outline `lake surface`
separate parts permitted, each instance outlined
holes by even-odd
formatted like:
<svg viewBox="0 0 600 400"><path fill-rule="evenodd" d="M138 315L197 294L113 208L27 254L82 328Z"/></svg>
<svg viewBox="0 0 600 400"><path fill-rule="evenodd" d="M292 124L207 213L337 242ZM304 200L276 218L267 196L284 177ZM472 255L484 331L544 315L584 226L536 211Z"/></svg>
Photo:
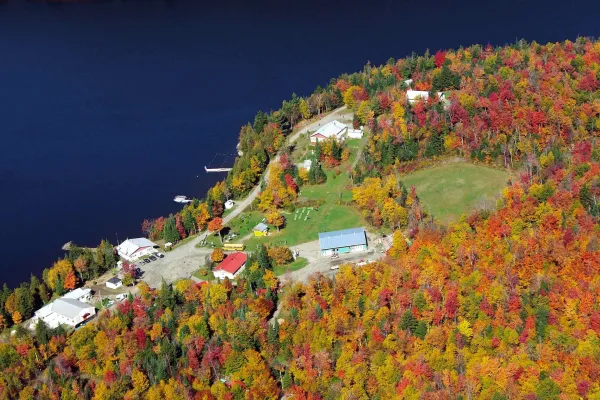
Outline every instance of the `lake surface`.
<svg viewBox="0 0 600 400"><path fill-rule="evenodd" d="M222 175L205 173L202 168L218 153L234 153L240 126L252 119L257 110L275 109L294 92L303 96L341 73L359 70L369 60L379 65L389 58L475 43L500 45L521 38L543 42L600 35L599 2L506 1L497 3L416 1L352 2L282 1L224 2L206 7L202 1L138 1L51 5L14 1L0 7L0 157L0 281L12 286L51 265L62 253L60 247L69 240L94 247L103 237L113 242L140 235L141 220L177 211L180 206L171 200L177 194L201 197Z"/></svg>

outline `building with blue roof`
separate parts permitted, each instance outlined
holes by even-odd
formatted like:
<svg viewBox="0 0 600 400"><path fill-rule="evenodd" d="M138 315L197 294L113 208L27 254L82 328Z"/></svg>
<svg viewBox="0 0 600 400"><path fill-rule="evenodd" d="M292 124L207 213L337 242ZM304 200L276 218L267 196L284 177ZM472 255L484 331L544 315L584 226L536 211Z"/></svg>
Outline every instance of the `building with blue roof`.
<svg viewBox="0 0 600 400"><path fill-rule="evenodd" d="M367 250L368 245L366 235L364 228L352 228L343 230L329 232L319 233L319 239L320 251L322 256L327 256L335 254L339 254L352 252L363 251Z"/></svg>

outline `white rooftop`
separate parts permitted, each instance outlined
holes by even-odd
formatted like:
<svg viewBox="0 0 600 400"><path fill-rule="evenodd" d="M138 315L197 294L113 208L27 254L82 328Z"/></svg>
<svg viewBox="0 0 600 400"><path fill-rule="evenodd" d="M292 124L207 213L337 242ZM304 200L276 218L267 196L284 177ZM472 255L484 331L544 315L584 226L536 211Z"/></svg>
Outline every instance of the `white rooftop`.
<svg viewBox="0 0 600 400"><path fill-rule="evenodd" d="M420 97L426 100L429 98L429 93L428 91L424 91L410 90L410 89L406 91L407 99L409 102L413 102L417 100L416 99ZM444 100L444 94L441 92L437 92L437 95L440 100Z"/></svg>
<svg viewBox="0 0 600 400"><path fill-rule="evenodd" d="M62 297L65 298L73 299L77 300L82 297L87 296L91 294L91 289L87 288L78 288L76 289L71 291L67 293Z"/></svg>
<svg viewBox="0 0 600 400"><path fill-rule="evenodd" d="M347 129L346 125L336 120L334 120L325 125L316 131L312 136L317 135L321 135L327 138L334 136L338 137Z"/></svg>
<svg viewBox="0 0 600 400"><path fill-rule="evenodd" d="M128 239L121 243L117 248L119 254L123 254L127 256L130 256L138 250L138 249L148 247L153 247L157 245L149 240L145 238L135 238L133 239Z"/></svg>
<svg viewBox="0 0 600 400"><path fill-rule="evenodd" d="M74 299L64 298L60 298L55 300L52 304L52 310L53 312L74 320L78 317L80 312L90 307L89 305Z"/></svg>

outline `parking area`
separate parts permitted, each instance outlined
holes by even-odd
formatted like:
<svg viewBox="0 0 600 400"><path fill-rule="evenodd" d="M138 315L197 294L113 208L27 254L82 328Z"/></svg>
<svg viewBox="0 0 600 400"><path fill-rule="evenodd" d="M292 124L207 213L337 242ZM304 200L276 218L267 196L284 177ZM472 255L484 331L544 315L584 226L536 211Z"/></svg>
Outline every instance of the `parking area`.
<svg viewBox="0 0 600 400"><path fill-rule="evenodd" d="M318 272L330 277L335 275L339 270L335 268L343 264L356 264L374 261L382 256L382 253L378 253L373 249L360 252L343 254L336 258L329 257L320 255L319 241L314 241L296 246L291 247L292 250L298 251L299 256L307 259L309 263L307 266L299 270L288 273L280 277L284 281L299 281L306 282L311 275Z"/></svg>
<svg viewBox="0 0 600 400"><path fill-rule="evenodd" d="M162 252L163 257L142 265L138 264L142 274L140 279L144 281L151 287L160 288L163 279L168 283L172 283L183 278L190 278L192 273L205 264L205 259L212 251L212 249L195 248L191 242L190 245L183 246L169 252Z"/></svg>

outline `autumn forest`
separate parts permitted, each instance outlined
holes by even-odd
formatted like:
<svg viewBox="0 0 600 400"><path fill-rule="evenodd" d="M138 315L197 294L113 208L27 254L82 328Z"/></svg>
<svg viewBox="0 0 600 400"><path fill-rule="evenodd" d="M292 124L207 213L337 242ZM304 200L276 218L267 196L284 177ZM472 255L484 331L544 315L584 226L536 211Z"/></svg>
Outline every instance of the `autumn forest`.
<svg viewBox="0 0 600 400"><path fill-rule="evenodd" d="M306 282L284 283L273 273L274 255L265 248L249 255L246 270L236 284L229 281L196 283L186 279L154 289L140 282L138 294L101 313L98 319L72 332L40 326L32 333L17 325L52 297L102 273L114 262L110 244L103 242L96 253L78 249L46 271L43 278L0 292L0 322L5 331L0 341L0 397L8 399L274 399L525 399L600 399L600 42L580 37L574 41L543 44L520 41L500 47L478 45L403 58L377 66L368 64L358 73L341 75L305 98L295 95L277 110L259 114L240 130L240 154L227 178L175 215L143 221L142 230L147 237L175 242L203 230L219 230L226 197L243 198L258 184L262 187L255 206L274 224L286 225L282 212L295 204L300 188L323 185L328 172L350 158L348 148L328 141L317 146L309 174L291 162L285 138L306 122L344 105L352 112L355 127L366 126L368 141L351 169L341 172L351 177L352 206L370 229L390 232L393 244L381 260L363 266L343 265L333 279L317 273ZM455 158L509 172L511 177L495 202L472 210L449 224L442 223L421 203L417 189L403 185L402 175ZM430 94L410 102L406 95L409 89ZM270 162L268 184L260 180Z"/></svg>

